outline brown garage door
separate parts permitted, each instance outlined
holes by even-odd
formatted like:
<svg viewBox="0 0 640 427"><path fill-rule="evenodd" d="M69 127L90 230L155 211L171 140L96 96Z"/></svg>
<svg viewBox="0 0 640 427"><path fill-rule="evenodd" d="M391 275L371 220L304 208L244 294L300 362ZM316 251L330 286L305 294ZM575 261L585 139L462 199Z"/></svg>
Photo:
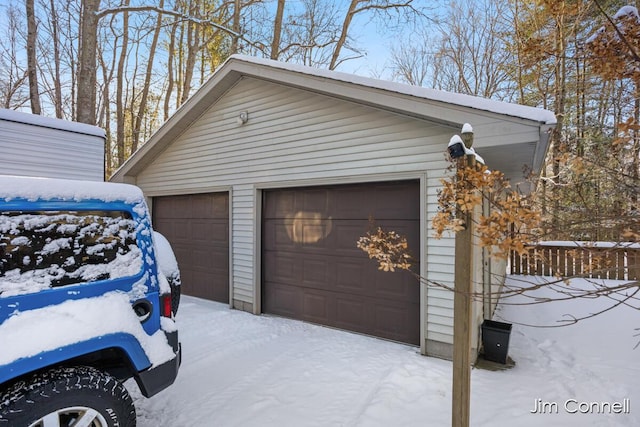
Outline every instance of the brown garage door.
<svg viewBox="0 0 640 427"><path fill-rule="evenodd" d="M153 220L154 228L165 236L171 244L179 265L182 282L182 293L225 303L229 303L229 240L228 193L209 193L205 194L153 197Z"/></svg>
<svg viewBox="0 0 640 427"><path fill-rule="evenodd" d="M419 344L419 282L407 272L387 273L379 271L376 264L362 251L356 247L356 242L370 227L370 218L375 219L375 224L406 235L413 255L419 258L419 184L416 180L399 182L271 190L263 191L263 213L262 306L264 312L307 321L413 344ZM412 267L419 272L419 265Z"/></svg>

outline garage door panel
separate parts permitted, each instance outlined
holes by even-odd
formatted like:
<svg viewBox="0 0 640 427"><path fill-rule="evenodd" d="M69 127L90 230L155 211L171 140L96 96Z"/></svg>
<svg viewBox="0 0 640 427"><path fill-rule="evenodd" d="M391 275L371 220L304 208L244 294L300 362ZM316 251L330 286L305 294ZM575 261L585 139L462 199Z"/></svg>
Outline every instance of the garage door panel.
<svg viewBox="0 0 640 427"><path fill-rule="evenodd" d="M328 207L329 200L329 191L325 189L310 189L302 193L298 193L302 197L298 196L295 200L296 202L295 209L312 212L326 212ZM300 205L300 200L303 203Z"/></svg>
<svg viewBox="0 0 640 427"><path fill-rule="evenodd" d="M301 278L301 284L306 287L322 289L327 287L328 280L328 276L331 272L331 267L328 261L325 257L310 257L303 260L302 267L300 270Z"/></svg>
<svg viewBox="0 0 640 427"><path fill-rule="evenodd" d="M329 301L330 296L325 293L315 292L311 290L307 290L303 295L303 305L302 310L305 320L317 323L327 323L331 317L330 312L331 302Z"/></svg>
<svg viewBox="0 0 640 427"><path fill-rule="evenodd" d="M336 316L330 323L323 323L327 325L394 340L418 345L419 337L419 322L415 321L419 316L419 304L408 305L400 303L394 304L371 297L359 298L339 294L336 298Z"/></svg>
<svg viewBox="0 0 640 427"><path fill-rule="evenodd" d="M296 249L296 245L289 236L289 232L287 230L287 226L283 220L273 220L264 223L262 232L264 237L263 240L263 250L273 251L277 248L285 249L294 252Z"/></svg>
<svg viewBox="0 0 640 427"><path fill-rule="evenodd" d="M335 319L332 326L338 327L338 328L360 332L365 332L362 325L367 323L366 315L367 309L365 300L341 295L335 297L336 312Z"/></svg>
<svg viewBox="0 0 640 427"><path fill-rule="evenodd" d="M414 218L411 212L419 212L420 197L415 197L415 188L402 188L393 182L389 184L376 184L375 187L370 186L364 192L361 186L337 188L330 198L331 213L334 217L348 219L362 219L371 216L377 220L393 219L391 220Z"/></svg>
<svg viewBox="0 0 640 427"><path fill-rule="evenodd" d="M375 194L371 191L367 191L363 192L361 187L348 186L343 188L335 188L330 198L331 213L334 217L342 219L363 219L363 207L367 206L371 206L373 212L373 203L376 202L370 198Z"/></svg>
<svg viewBox="0 0 640 427"><path fill-rule="evenodd" d="M415 304L409 307L403 306L394 307L386 304L382 305L378 304L374 306L374 323L376 326L375 330L379 336L383 336L394 340L406 342L414 344L419 344L419 322L414 321L417 317L419 320L419 305Z"/></svg>
<svg viewBox="0 0 640 427"><path fill-rule="evenodd" d="M269 199L265 199L263 206L263 217L272 219L279 218L284 218L289 213L296 211L295 201L296 193L294 190L289 191L283 190L276 193L272 193Z"/></svg>
<svg viewBox="0 0 640 427"><path fill-rule="evenodd" d="M263 311L285 316L415 344L419 341L419 285L417 280L406 272L386 273L378 270L375 262L356 246L357 240L371 228L370 218L375 219L375 224L407 236L410 248L419 249L419 217L419 182L403 182L275 190L264 190L263 195L263 231L262 254Z"/></svg>
<svg viewBox="0 0 640 427"><path fill-rule="evenodd" d="M367 287L368 279L366 269L362 262L346 259L338 259L336 262L336 279L335 288L340 292L356 294L363 294L367 292Z"/></svg>
<svg viewBox="0 0 640 427"><path fill-rule="evenodd" d="M229 302L229 238L228 193L208 193L202 194L155 197L153 201L153 220L154 228L165 236L171 244L177 259L181 273L182 283L182 293L222 302Z"/></svg>
<svg viewBox="0 0 640 427"><path fill-rule="evenodd" d="M205 244L213 239L214 234L213 229L213 225L203 220L192 220L188 225L188 235L190 240L194 241L199 244Z"/></svg>
<svg viewBox="0 0 640 427"><path fill-rule="evenodd" d="M264 304L270 307L269 313L294 318L300 318L303 312L303 302L304 294L293 286L282 285L278 283L266 282L265 285L265 290L263 293L263 304Z"/></svg>
<svg viewBox="0 0 640 427"><path fill-rule="evenodd" d="M188 244L191 238L189 223L185 220L181 219L176 219L173 223L173 227L171 235L174 241L181 242Z"/></svg>
<svg viewBox="0 0 640 427"><path fill-rule="evenodd" d="M264 265L264 272L265 276L278 282L294 282L298 280L295 273L295 258L285 253L274 252L273 251L264 253L262 261Z"/></svg>
<svg viewBox="0 0 640 427"><path fill-rule="evenodd" d="M398 282L391 282L382 277L375 277L373 280L373 290L372 294L379 298L385 299L389 299L397 301L403 301L407 302L414 301L419 297L419 286L414 279L405 272L401 271L392 273L388 272L382 272L379 274L391 274L403 276L407 275L407 278Z"/></svg>

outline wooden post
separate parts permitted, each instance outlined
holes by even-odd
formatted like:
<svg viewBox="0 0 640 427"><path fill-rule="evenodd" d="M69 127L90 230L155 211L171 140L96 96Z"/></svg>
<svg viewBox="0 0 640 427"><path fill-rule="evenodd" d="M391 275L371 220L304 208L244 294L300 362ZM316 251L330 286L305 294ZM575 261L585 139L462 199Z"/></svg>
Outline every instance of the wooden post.
<svg viewBox="0 0 640 427"><path fill-rule="evenodd" d="M452 427L468 427L470 420L470 385L471 363L472 288L473 259L472 254L472 212L463 213L459 212L459 217L464 220L465 228L457 232L455 238L454 320L453 368L452 391ZM458 168L463 167L467 164L471 166L475 165L475 158L472 154L458 160Z"/></svg>

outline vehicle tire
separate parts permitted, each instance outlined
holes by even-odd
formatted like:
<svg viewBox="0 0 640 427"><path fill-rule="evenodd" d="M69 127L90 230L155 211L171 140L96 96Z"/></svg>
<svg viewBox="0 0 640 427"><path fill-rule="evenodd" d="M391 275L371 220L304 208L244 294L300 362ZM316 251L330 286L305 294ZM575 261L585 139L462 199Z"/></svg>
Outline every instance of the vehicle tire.
<svg viewBox="0 0 640 427"><path fill-rule="evenodd" d="M42 427L55 426L66 427L80 424L95 427L135 427L136 423L135 409L131 398L125 387L115 378L110 375L91 367L80 366L56 368L33 376L26 380L19 381L0 395L0 426L31 427Z"/></svg>

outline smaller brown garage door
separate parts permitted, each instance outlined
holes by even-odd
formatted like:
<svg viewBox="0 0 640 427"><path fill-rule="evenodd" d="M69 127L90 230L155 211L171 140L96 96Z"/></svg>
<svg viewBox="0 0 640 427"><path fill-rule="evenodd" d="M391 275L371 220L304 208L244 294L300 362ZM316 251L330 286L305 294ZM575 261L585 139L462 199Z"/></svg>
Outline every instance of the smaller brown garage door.
<svg viewBox="0 0 640 427"><path fill-rule="evenodd" d="M420 202L419 183L415 181L274 190L264 191L263 208L262 307L265 312L413 344L419 343L419 285L414 276L404 271L393 273L379 271L375 262L356 246L357 239L366 233L370 226L369 218L374 218L377 224L388 230L394 230L406 236L414 255L419 259ZM414 265L415 271L419 271L419 265Z"/></svg>
<svg viewBox="0 0 640 427"><path fill-rule="evenodd" d="M215 301L229 303L229 240L228 193L208 193L204 194L153 197L153 220L154 228L168 239L172 246L180 268L182 283L182 293Z"/></svg>

